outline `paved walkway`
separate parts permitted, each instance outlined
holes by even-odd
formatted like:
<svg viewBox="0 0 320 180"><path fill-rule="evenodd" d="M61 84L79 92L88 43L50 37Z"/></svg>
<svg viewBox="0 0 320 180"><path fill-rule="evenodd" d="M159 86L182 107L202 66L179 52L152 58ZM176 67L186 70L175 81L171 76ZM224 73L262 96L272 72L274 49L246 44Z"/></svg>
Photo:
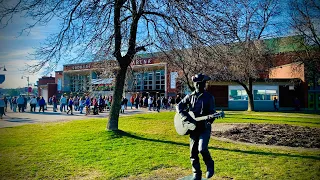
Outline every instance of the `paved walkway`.
<svg viewBox="0 0 320 180"><path fill-rule="evenodd" d="M18 126L26 124L43 123L55 122L62 121L66 121L83 119L90 118L104 118L108 117L109 113L107 110L107 112L99 113L99 115L90 115L86 116L78 111L74 111L74 115L66 114L66 112L53 112L52 107L53 106L48 106L48 109L44 112L32 112L28 109L27 108L27 112L21 113L16 112L12 112L9 108L7 113L6 111L6 116L3 116L3 119L0 119L0 128ZM120 116L125 116L134 114L145 113L156 113L156 111L147 111L147 109L146 108L142 108L137 110L134 108L131 110L129 106L127 111L126 109L124 114L120 114Z"/></svg>

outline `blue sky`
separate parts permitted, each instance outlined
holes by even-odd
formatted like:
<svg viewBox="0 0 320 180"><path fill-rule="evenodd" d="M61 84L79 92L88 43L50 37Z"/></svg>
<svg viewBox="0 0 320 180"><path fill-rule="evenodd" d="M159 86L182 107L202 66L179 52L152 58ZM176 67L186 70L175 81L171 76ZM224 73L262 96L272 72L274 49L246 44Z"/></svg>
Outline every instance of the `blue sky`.
<svg viewBox="0 0 320 180"><path fill-rule="evenodd" d="M20 79L23 76L29 76L30 84L34 84L40 76L46 75L50 76L50 74L46 74L42 71L35 74L30 74L25 71L26 64L32 64L36 62L30 54L34 52L34 48L39 47L40 43L44 42L47 36L57 30L55 23L54 21L46 26L36 27L32 29L28 34L27 32L20 34L21 30L25 27L26 23L26 19L19 17L15 17L11 23L6 27L0 30L0 67L6 66L7 71L5 73L1 68L0 74L5 74L6 78L4 83L0 84L0 88L6 88L27 87L27 78ZM51 74L54 76L54 73Z"/></svg>

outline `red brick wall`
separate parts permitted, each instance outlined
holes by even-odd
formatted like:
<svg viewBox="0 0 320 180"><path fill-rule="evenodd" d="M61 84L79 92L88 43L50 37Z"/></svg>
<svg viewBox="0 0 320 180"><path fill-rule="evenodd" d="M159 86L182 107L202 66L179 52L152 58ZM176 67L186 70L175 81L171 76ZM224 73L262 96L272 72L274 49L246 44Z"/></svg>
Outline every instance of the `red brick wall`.
<svg viewBox="0 0 320 180"><path fill-rule="evenodd" d="M55 83L49 83L48 86L48 97L52 97L54 95L58 95L56 94L57 92L57 84Z"/></svg>
<svg viewBox="0 0 320 180"><path fill-rule="evenodd" d="M47 85L49 83L55 83L55 77L48 77L44 76L41 78L39 78L38 83L38 96L42 96L40 86L43 85Z"/></svg>
<svg viewBox="0 0 320 180"><path fill-rule="evenodd" d="M40 78L38 82L38 85L45 85L49 83L55 83L55 77L47 77L43 76L45 77Z"/></svg>

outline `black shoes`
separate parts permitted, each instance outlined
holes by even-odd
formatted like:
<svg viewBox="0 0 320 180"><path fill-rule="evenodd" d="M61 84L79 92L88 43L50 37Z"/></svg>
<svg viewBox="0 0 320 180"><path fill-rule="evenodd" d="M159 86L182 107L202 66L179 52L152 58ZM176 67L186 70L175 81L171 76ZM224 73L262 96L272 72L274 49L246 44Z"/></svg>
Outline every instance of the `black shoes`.
<svg viewBox="0 0 320 180"><path fill-rule="evenodd" d="M193 173L193 175L192 180L202 180L202 174L200 173Z"/></svg>
<svg viewBox="0 0 320 180"><path fill-rule="evenodd" d="M211 178L214 174L214 169L211 169L211 168L207 170L206 174L206 178Z"/></svg>

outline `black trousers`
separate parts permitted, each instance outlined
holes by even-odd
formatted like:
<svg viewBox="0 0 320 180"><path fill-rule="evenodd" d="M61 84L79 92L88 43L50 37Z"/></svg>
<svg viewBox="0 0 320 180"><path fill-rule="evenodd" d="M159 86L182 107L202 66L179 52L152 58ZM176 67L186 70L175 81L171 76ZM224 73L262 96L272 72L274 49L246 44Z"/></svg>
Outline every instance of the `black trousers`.
<svg viewBox="0 0 320 180"><path fill-rule="evenodd" d="M204 131L200 132L193 131L190 135L190 158L192 166L192 170L194 174L198 177L201 177L202 172L200 167L200 163L198 154L201 153L202 156L207 168L207 172L210 169L214 170L214 162L212 158L208 149L208 144L210 139L211 131L211 125L208 124L206 129Z"/></svg>
<svg viewBox="0 0 320 180"><path fill-rule="evenodd" d="M30 104L30 110L31 112L35 112L36 110L36 104Z"/></svg>
<svg viewBox="0 0 320 180"><path fill-rule="evenodd" d="M24 104L18 104L18 108L19 112L24 112Z"/></svg>
<svg viewBox="0 0 320 180"><path fill-rule="evenodd" d="M42 110L44 113L44 106L46 105L40 105L39 112Z"/></svg>

